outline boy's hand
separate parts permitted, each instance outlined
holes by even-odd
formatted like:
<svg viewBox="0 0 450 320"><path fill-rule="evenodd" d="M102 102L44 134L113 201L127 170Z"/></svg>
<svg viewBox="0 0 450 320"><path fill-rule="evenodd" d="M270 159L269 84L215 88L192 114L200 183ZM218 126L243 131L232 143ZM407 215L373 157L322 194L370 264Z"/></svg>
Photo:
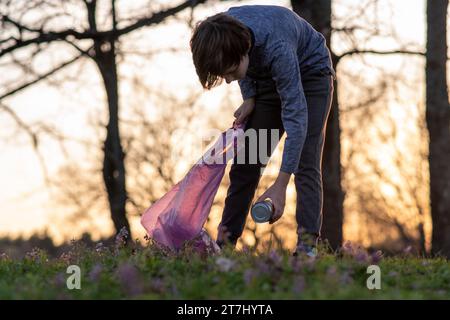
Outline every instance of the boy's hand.
<svg viewBox="0 0 450 320"><path fill-rule="evenodd" d="M257 202L262 201L267 198L270 198L272 201L274 212L269 222L271 225L275 222L280 219L283 214L285 206L286 192L286 188L278 184L274 184L266 190L263 195L258 198Z"/></svg>
<svg viewBox="0 0 450 320"><path fill-rule="evenodd" d="M279 175L273 185L270 187L258 198L256 202L262 201L269 197L272 201L274 209L274 213L269 223L272 224L281 218L284 212L287 186L291 175L280 171Z"/></svg>
<svg viewBox="0 0 450 320"><path fill-rule="evenodd" d="M255 101L254 98L250 98L246 100L242 103L242 104L234 113L234 117L236 118L235 122L237 125L240 124L245 121L246 118L250 115L253 110L255 105Z"/></svg>

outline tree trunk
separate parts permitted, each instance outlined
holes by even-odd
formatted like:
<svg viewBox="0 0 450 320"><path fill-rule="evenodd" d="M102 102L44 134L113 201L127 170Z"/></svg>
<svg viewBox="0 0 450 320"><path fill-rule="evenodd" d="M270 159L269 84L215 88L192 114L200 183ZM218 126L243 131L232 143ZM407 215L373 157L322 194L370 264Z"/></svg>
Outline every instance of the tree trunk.
<svg viewBox="0 0 450 320"><path fill-rule="evenodd" d="M339 110L337 91L337 85L335 81L333 97L333 101L328 120L322 164L323 166L323 180L324 194L323 211L322 238L327 240L332 248L336 249L342 245L343 233L343 206L344 194L341 185L340 139ZM326 40L328 48L331 50L330 42L331 36L331 0L291 0L292 7L295 12L309 22L315 29L323 34ZM332 52L333 67L336 71L336 61Z"/></svg>
<svg viewBox="0 0 450 320"><path fill-rule="evenodd" d="M450 258L450 106L448 96L446 73L447 50L446 35L446 25L448 0L427 1L427 36L426 69L426 120L429 133L429 159L430 181L430 194L432 225L433 229L432 236L432 253L445 255Z"/></svg>
<svg viewBox="0 0 450 320"><path fill-rule="evenodd" d="M126 215L126 211L125 207L127 198L124 159L125 155L121 145L119 129L119 107L118 84L117 69L114 44L115 46L115 41L112 40L101 43L96 43L95 48L96 51L95 60L100 71L105 87L107 96L109 113L109 121L107 127L107 135L104 144L103 177L109 200L111 216L117 233L125 226L130 235L130 227Z"/></svg>
<svg viewBox="0 0 450 320"><path fill-rule="evenodd" d="M323 211L324 217L322 229L323 238L328 239L329 243L333 249L337 249L342 245L343 237L343 209L344 193L341 184L341 166L340 157L341 151L340 138L339 109L337 90L338 84L335 82L332 105L327 126L323 159L323 174L324 202Z"/></svg>

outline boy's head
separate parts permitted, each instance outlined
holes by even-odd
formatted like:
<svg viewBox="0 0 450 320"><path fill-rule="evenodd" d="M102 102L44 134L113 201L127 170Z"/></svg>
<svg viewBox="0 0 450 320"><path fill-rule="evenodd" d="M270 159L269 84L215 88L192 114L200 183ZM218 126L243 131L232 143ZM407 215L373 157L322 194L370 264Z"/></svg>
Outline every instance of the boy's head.
<svg viewBox="0 0 450 320"><path fill-rule="evenodd" d="M219 13L204 20L197 23L191 38L190 43L194 65L203 88L209 89L221 83L224 78L228 84L232 81L244 78L248 67L248 54L251 44L251 37L250 30L238 20L223 13Z"/></svg>

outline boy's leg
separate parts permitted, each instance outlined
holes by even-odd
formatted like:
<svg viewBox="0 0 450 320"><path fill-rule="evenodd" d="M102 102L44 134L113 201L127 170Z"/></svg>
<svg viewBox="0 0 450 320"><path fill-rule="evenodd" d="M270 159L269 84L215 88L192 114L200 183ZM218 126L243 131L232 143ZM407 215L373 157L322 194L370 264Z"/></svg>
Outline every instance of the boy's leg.
<svg viewBox="0 0 450 320"><path fill-rule="evenodd" d="M219 225L217 243L221 246L227 242L235 245L238 239L242 234L247 216L263 169L267 163L264 159L259 158L259 149L261 145L260 140L266 139L266 146L268 146L267 155L269 158L284 132L281 119L281 102L274 84L272 80L257 81L257 95L255 98L255 107L247 122L245 130L248 135L256 134L257 141L256 148L253 142L251 147L249 143L251 139L246 138L245 147L245 164L237 163L237 157L235 157L229 173L230 183L227 194L221 221ZM270 129L278 130L278 135L279 139L276 139L276 133L272 140L272 132ZM251 158L255 159L256 155L256 163L248 163ZM263 134L259 129L267 129L267 134ZM250 133L249 130L255 130Z"/></svg>
<svg viewBox="0 0 450 320"><path fill-rule="evenodd" d="M325 138L326 125L331 105L333 93L333 77L325 70L314 74L304 75L302 81L308 108L308 130L306 139L303 147L298 169L295 173L294 178L297 194L296 218L298 226L298 243L297 248L302 249L304 245L311 247L316 245L320 232L322 221L323 191L322 178L322 165L321 167L323 149Z"/></svg>

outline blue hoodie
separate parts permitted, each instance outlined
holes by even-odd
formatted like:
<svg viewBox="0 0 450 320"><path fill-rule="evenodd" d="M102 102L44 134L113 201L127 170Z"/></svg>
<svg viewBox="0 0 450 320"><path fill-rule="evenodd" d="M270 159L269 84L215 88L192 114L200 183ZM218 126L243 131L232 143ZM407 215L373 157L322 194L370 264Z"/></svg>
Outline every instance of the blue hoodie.
<svg viewBox="0 0 450 320"><path fill-rule="evenodd" d="M230 8L224 13L238 20L250 29L252 40L251 48L249 52L249 64L247 73L245 78L238 81L241 91L244 100L256 96L256 89L255 84L257 79L272 78L274 81L281 100L281 115L284 128L287 136L285 142L280 170L287 173L293 173L297 170L307 131L308 117L307 106L300 75L326 68L334 75L330 54L324 36L313 28L308 22L289 9L281 6L267 5L245 5Z"/></svg>

